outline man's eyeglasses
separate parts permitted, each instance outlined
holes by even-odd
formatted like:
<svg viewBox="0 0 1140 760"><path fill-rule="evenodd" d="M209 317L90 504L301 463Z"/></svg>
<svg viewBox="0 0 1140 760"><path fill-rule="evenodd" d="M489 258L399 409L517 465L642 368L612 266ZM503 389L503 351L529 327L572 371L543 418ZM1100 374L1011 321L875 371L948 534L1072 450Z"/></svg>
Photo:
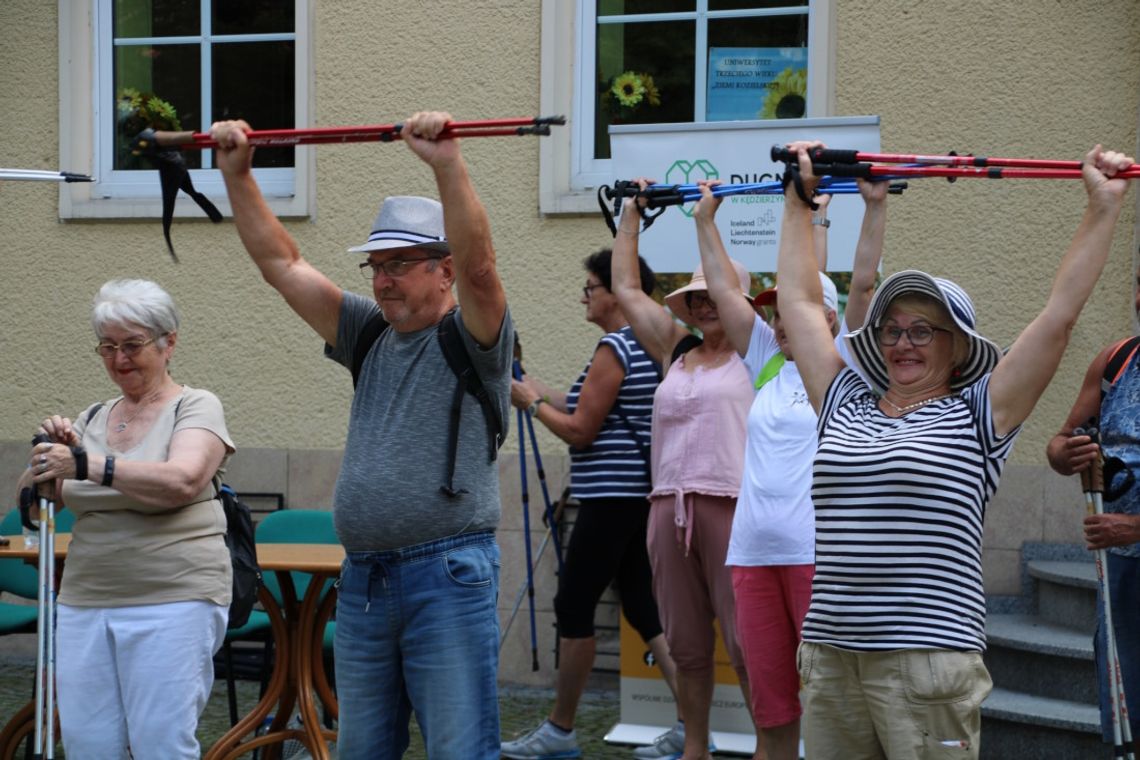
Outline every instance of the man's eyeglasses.
<svg viewBox="0 0 1140 760"><path fill-rule="evenodd" d="M95 350L101 357L109 359L114 357L116 352L120 351L128 358L136 355L146 346L156 341L158 338L153 337L145 340L137 339L132 339L119 343L115 343L108 341L102 341L96 345Z"/></svg>
<svg viewBox="0 0 1140 760"><path fill-rule="evenodd" d="M951 332L945 329L923 325L916 325L908 328L902 328L895 326L881 327L877 328L878 343L884 346L894 346L898 344L904 333L912 346L920 347L930 344L937 332Z"/></svg>
<svg viewBox="0 0 1140 760"><path fill-rule="evenodd" d="M592 299L592 291L597 288L604 287L603 283L597 283L585 286L582 288L585 299Z"/></svg>
<svg viewBox="0 0 1140 760"><path fill-rule="evenodd" d="M407 274L412 266L421 262L439 260L443 256L428 256L415 258L399 258L378 262L365 261L359 265L362 275L367 280L372 282L382 270L387 277L398 278Z"/></svg>

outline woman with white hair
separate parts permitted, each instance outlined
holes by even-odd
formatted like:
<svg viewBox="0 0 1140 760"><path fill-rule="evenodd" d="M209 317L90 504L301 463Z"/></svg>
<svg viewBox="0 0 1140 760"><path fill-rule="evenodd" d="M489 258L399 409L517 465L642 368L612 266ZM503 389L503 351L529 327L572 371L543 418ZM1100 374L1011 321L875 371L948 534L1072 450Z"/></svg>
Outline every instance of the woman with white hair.
<svg viewBox="0 0 1140 760"><path fill-rule="evenodd" d="M812 247L809 203L795 193L786 193L778 266L780 310L808 396L819 417L812 495L816 511L816 567L799 655L805 747L809 758L977 758L979 752L981 703L993 685L983 661L985 614L981 553L984 515L1019 429L1048 385L1060 361L1073 326L1104 267L1128 182L1113 177L1133 160L1097 146L1087 154L1082 170L1088 202L1082 221L1060 264L1046 305L1005 353L976 331L974 306L965 292L953 282L913 270L888 276L874 295L862 327L845 336L852 358L866 379L843 364L819 307L820 291ZM792 143L807 198L818 184L807 152L820 143Z"/></svg>
<svg viewBox="0 0 1140 760"><path fill-rule="evenodd" d="M213 684L213 655L223 642L231 593L231 565L224 539L227 524L214 482L234 448L227 431L222 406L215 394L176 383L168 369L178 338L179 315L170 296L159 285L142 279L107 282L95 297L92 314L97 353L121 395L88 407L73 420L56 414L43 421L41 430L51 441L34 445L19 487L58 485L61 503L76 515L58 602L56 682L63 743L69 758L199 758L196 728Z"/></svg>

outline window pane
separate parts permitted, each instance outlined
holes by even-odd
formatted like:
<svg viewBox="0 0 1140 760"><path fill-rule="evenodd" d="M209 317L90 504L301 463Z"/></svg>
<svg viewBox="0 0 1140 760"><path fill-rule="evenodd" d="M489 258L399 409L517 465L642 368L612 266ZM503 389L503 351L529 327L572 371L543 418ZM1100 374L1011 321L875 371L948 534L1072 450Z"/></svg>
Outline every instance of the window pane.
<svg viewBox="0 0 1140 760"><path fill-rule="evenodd" d="M199 12L201 0L115 0L114 9L114 36L119 37L144 37L186 35L196 35L200 33Z"/></svg>
<svg viewBox="0 0 1140 760"><path fill-rule="evenodd" d="M234 2L216 1L213 10L213 33L219 35L265 33L292 33L294 29L294 3L280 0L244 0L244 2Z"/></svg>
<svg viewBox="0 0 1140 760"><path fill-rule="evenodd" d="M610 159L608 128L609 124L630 124L692 122L694 115L695 26L693 21L627 24L606 24L597 26L597 90L595 102L595 159Z"/></svg>
<svg viewBox="0 0 1140 760"><path fill-rule="evenodd" d="M141 94L151 94L174 106L182 130L198 131L201 127L199 47L195 45L172 45L144 46L119 46L115 48L114 89L117 104L114 159L114 169L153 169L150 161L130 154L129 144L135 135L148 125L144 118L121 107L124 93L129 87ZM190 168L200 168L200 151L186 151L185 157ZM158 124L168 128L173 125Z"/></svg>
<svg viewBox="0 0 1140 760"><path fill-rule="evenodd" d="M807 80L807 16L778 16L757 18L710 21L706 121L745 119L799 118L806 114Z"/></svg>
<svg viewBox="0 0 1140 760"><path fill-rule="evenodd" d="M291 40L274 42L217 44L213 48L214 62L213 103L214 119L246 119L254 129L294 128L295 83L293 78L294 58L294 44ZM294 148L258 148L254 155L254 167L294 167ZM231 76L232 71L241 71L243 76Z"/></svg>
<svg viewBox="0 0 1140 760"><path fill-rule="evenodd" d="M696 8L696 0L598 0L597 9L597 16L656 13L681 12L693 12Z"/></svg>
<svg viewBox="0 0 1140 760"><path fill-rule="evenodd" d="M731 10L763 9L797 7L808 7L808 0L709 0L708 7L710 11Z"/></svg>

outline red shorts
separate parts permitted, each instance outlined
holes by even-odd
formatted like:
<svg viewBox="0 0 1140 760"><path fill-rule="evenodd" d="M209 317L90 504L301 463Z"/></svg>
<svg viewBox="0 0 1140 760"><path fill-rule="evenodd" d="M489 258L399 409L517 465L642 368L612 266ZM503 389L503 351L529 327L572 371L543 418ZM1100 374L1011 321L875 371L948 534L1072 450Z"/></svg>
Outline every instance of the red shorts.
<svg viewBox="0 0 1140 760"><path fill-rule="evenodd" d="M800 682L796 664L796 654L801 636L802 624L809 605L814 565L783 565L779 566L735 566L731 568L735 603L737 634L742 651L751 689L751 711L756 725L762 728L781 726L797 720L802 712L799 699Z"/></svg>

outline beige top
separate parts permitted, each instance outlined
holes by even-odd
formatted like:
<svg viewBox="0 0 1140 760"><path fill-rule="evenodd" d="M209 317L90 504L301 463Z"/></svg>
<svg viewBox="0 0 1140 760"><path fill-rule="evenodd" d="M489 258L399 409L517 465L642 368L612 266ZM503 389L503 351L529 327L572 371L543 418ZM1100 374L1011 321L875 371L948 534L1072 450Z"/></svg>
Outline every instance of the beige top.
<svg viewBox="0 0 1140 760"><path fill-rule="evenodd" d="M115 607L199 600L228 606L231 596L231 562L223 539L226 525L223 509L211 481L192 503L164 508L142 504L114 489L89 481L65 480L62 501L76 516L59 602L79 607ZM113 455L119 460L162 462L168 458L171 438L179 430L199 428L211 431L224 442L227 452L220 473L234 448L226 430L223 407L214 393L184 386L181 395L170 401L140 442L128 451L117 450L107 444L107 423L110 411L122 396L106 402L87 423L90 407L73 424L87 451L98 456Z"/></svg>

